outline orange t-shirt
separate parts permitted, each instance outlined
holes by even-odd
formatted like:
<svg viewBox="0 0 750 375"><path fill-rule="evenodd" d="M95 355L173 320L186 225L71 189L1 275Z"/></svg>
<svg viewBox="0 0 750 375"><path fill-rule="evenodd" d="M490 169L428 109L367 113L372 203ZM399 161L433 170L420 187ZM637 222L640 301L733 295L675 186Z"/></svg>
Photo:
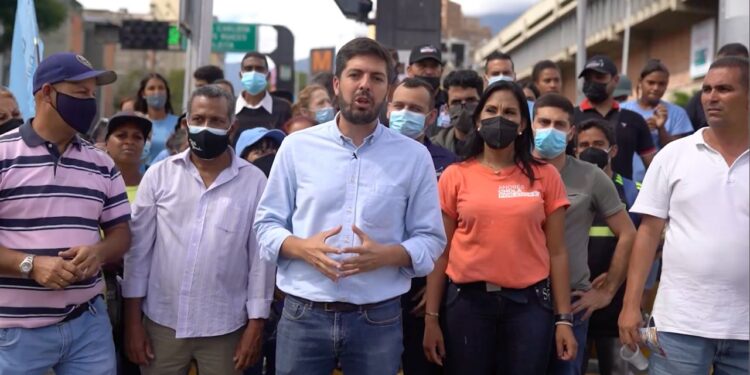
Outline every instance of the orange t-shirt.
<svg viewBox="0 0 750 375"><path fill-rule="evenodd" d="M496 173L474 159L450 166L443 173L439 181L439 192L442 211L458 222L449 249L449 259L446 273L456 284L483 281L509 288L525 288L548 277L550 270L550 260L543 226L548 216L559 208L569 206L566 191L560 175L553 165L532 166L536 180L532 186L520 167L510 167Z"/></svg>

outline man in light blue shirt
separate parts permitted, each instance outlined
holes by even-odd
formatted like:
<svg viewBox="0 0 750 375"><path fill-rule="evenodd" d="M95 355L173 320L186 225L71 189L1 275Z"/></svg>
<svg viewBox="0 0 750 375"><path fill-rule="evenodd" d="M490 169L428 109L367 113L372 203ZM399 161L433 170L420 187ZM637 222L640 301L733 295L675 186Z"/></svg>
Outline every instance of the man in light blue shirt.
<svg viewBox="0 0 750 375"><path fill-rule="evenodd" d="M392 71L388 52L378 42L358 37L346 44L337 55L334 88L339 101L340 114L332 121L299 132L287 137L278 152L265 193L259 204L255 224L262 257L278 263L277 285L287 296L277 335L277 374L330 374L337 363L349 374L396 374L399 369L402 343L400 296L409 290L411 277L427 276L446 244L432 159L424 146L379 124L378 115L385 102Z"/></svg>

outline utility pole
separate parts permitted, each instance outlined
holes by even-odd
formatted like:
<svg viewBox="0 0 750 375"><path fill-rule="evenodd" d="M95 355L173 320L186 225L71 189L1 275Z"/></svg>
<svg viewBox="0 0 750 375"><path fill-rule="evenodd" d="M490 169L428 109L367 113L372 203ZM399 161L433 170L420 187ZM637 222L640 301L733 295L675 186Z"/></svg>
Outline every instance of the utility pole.
<svg viewBox="0 0 750 375"><path fill-rule="evenodd" d="M193 85L193 81L192 72L200 66L208 64L210 59L212 37L213 11L213 0L180 0L180 27L187 38L187 43L185 73L183 96L183 108L187 109L187 104Z"/></svg>
<svg viewBox="0 0 750 375"><path fill-rule="evenodd" d="M587 0L578 0L576 12L577 22L577 39L576 68L575 75L577 76L584 68L587 56L586 47L586 16ZM577 101L579 102L583 99L582 92L582 82L579 78L577 81Z"/></svg>

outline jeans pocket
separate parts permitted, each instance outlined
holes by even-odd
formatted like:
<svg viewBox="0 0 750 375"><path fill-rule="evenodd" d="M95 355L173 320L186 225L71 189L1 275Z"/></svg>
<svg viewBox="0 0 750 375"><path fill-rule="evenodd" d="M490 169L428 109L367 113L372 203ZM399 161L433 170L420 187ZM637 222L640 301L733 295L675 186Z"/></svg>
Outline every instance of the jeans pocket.
<svg viewBox="0 0 750 375"><path fill-rule="evenodd" d="M21 333L22 328L0 328L0 350L4 349L8 349L20 341Z"/></svg>
<svg viewBox="0 0 750 375"><path fill-rule="evenodd" d="M399 304L395 303L389 303L382 306L372 308L364 311L363 314L365 320L368 324L378 326L387 326L400 323L402 315L402 311Z"/></svg>
<svg viewBox="0 0 750 375"><path fill-rule="evenodd" d="M553 304L551 292L551 285L549 279L548 279L543 282L537 284L534 288L535 293L539 302L541 306L548 310L553 311Z"/></svg>
<svg viewBox="0 0 750 375"><path fill-rule="evenodd" d="M301 319L304 315L308 308L306 305L296 301L296 300L290 298L286 298L284 302L284 306L282 312L283 317L289 320L295 321Z"/></svg>
<svg viewBox="0 0 750 375"><path fill-rule="evenodd" d="M446 289L444 301L444 307L446 308L450 307L455 304L460 294L460 290L454 283L449 283Z"/></svg>

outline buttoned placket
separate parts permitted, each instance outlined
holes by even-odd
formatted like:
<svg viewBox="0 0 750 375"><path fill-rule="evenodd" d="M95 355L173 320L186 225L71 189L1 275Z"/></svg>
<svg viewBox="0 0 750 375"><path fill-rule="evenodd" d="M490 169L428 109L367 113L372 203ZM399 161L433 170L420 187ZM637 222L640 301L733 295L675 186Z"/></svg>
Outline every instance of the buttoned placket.
<svg viewBox="0 0 750 375"><path fill-rule="evenodd" d="M191 295L195 282L195 275L199 253L205 227L205 223L209 204L211 203L211 197L216 189L225 183L231 180L232 176L226 177L228 170L223 170L210 187L206 188L202 178L193 164L186 161L186 167L191 176L195 179L195 183L199 184L201 193L196 212L189 227L190 234L184 267L184 272L180 281L180 287L178 305L177 327L176 332L178 337L190 334L190 322L193 321L192 316L195 310L191 308Z"/></svg>

